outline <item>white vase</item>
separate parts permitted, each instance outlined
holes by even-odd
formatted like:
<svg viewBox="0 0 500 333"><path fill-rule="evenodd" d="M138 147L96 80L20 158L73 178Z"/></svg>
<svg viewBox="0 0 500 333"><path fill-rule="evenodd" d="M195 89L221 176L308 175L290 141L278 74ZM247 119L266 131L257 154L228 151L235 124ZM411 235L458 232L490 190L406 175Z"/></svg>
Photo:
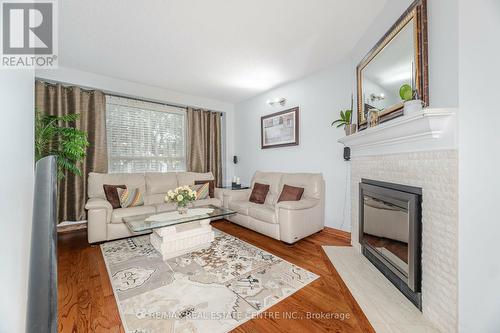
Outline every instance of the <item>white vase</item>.
<svg viewBox="0 0 500 333"><path fill-rule="evenodd" d="M410 114L421 111L423 107L423 103L422 100L412 100L404 102L404 114Z"/></svg>

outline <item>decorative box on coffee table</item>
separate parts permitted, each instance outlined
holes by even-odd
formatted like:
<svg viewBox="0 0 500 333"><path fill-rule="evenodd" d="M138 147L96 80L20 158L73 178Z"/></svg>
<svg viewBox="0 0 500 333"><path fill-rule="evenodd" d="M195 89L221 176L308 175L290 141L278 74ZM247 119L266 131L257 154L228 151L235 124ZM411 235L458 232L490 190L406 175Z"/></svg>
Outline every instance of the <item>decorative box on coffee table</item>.
<svg viewBox="0 0 500 333"><path fill-rule="evenodd" d="M214 233L210 224L211 221L218 220L236 213L231 210L214 206L207 206L190 209L186 214L180 214L176 211L168 212L155 215L141 215L124 218L124 222L132 232L143 232L151 229L150 240L152 245L162 256L164 261L171 258L202 248L209 246L214 239Z"/></svg>

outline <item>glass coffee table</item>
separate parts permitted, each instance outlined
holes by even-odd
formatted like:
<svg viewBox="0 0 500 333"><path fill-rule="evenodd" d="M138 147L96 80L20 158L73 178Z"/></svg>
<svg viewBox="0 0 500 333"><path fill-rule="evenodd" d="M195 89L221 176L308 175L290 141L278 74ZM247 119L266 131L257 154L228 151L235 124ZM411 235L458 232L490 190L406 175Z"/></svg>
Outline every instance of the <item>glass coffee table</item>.
<svg viewBox="0 0 500 333"><path fill-rule="evenodd" d="M180 214L176 211L168 212L157 214L149 214L125 217L123 219L128 228L135 233L143 232L151 230L150 239L152 246L162 255L163 261L201 248L208 247L214 239L214 233L210 224L211 221L218 220L236 213L237 212L227 209L210 205L189 209L187 214Z"/></svg>

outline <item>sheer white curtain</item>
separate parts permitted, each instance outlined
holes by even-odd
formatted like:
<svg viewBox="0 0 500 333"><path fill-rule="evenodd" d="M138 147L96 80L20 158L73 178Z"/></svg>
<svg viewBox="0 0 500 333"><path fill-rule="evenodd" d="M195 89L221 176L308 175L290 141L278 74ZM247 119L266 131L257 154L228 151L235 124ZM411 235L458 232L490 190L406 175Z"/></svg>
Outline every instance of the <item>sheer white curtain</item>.
<svg viewBox="0 0 500 333"><path fill-rule="evenodd" d="M186 111L183 109L160 104L106 95L106 126L108 149L109 172L115 173L186 171Z"/></svg>

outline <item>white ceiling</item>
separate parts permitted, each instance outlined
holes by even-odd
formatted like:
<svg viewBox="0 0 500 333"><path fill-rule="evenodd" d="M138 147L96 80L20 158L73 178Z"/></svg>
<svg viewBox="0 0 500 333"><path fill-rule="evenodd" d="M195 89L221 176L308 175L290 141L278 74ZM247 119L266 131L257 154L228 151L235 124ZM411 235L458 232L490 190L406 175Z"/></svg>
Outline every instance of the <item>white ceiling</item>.
<svg viewBox="0 0 500 333"><path fill-rule="evenodd" d="M66 0L60 2L59 65L117 78L229 102L237 102L258 94L278 85L299 78L328 66L347 56L369 25L379 13L387 0L209 0Z"/></svg>

